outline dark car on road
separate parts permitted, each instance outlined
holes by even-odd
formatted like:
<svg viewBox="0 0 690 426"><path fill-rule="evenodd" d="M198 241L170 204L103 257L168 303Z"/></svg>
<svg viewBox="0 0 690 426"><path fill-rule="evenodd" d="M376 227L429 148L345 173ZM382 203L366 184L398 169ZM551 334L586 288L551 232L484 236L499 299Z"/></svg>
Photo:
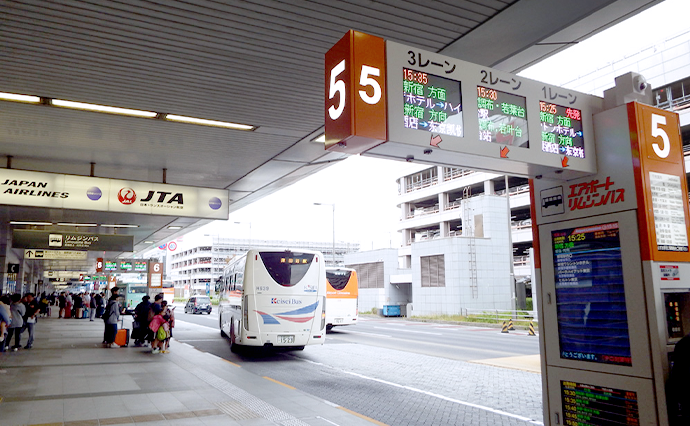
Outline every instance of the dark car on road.
<svg viewBox="0 0 690 426"><path fill-rule="evenodd" d="M185 305L184 309L184 313L193 313L191 314L204 313L211 314L212 308L211 302L209 296L192 296Z"/></svg>

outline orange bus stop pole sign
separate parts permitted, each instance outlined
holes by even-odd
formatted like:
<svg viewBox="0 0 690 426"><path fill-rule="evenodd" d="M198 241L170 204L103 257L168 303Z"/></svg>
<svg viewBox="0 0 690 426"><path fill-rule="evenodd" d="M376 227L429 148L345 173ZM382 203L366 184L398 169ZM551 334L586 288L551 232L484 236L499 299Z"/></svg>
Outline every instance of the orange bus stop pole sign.
<svg viewBox="0 0 690 426"><path fill-rule="evenodd" d="M387 140L385 41L381 38L351 30L325 54L325 120L326 150L357 154L379 145Z"/></svg>
<svg viewBox="0 0 690 426"><path fill-rule="evenodd" d="M638 210L638 222L640 230L642 260L690 262L690 254L688 240L688 226L690 226L688 202L688 193L678 115L673 112L664 110L640 103L634 102L627 104L637 192Z"/></svg>

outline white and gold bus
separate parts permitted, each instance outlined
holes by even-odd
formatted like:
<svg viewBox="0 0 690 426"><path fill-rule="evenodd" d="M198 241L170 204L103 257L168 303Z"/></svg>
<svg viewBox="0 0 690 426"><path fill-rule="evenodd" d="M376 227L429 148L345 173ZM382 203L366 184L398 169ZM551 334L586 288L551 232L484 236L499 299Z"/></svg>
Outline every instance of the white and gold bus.
<svg viewBox="0 0 690 426"><path fill-rule="evenodd" d="M232 351L239 346L288 347L303 349L306 345L323 344L326 336L326 269L323 255L319 252L304 250L259 250L253 249L229 264L216 284L217 292L220 296L219 317L221 335L229 337Z"/></svg>

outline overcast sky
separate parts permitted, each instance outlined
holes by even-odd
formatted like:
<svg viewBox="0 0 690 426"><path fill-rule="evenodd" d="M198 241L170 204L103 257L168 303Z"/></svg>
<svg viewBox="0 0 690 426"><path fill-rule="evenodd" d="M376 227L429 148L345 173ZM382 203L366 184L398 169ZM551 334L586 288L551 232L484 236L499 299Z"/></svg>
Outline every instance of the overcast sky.
<svg viewBox="0 0 690 426"><path fill-rule="evenodd" d="M201 229L195 233L218 235L231 238L269 239L330 242L332 238L332 206L317 206L313 203L335 204L335 240L360 243L362 250L400 246L400 234L397 230L401 213L396 205L397 195L396 178L426 167L422 165L353 156L324 170L231 214L228 221L218 221ZM521 75L556 85L561 85L621 57L627 53L633 53L689 28L690 0L667 0L662 3L557 55L524 71Z"/></svg>

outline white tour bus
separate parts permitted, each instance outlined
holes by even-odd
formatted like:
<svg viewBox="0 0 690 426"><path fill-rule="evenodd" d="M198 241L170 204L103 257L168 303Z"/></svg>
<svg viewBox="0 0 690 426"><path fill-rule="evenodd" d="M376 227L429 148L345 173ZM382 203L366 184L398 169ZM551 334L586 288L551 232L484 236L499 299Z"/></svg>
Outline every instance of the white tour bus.
<svg viewBox="0 0 690 426"><path fill-rule="evenodd" d="M303 348L307 345L324 344L326 333L325 311L326 297L326 278L324 257L321 252L302 250L261 250L253 249L229 264L216 284L216 291L220 295L219 316L221 334L230 338L232 351L238 346L266 346Z"/></svg>

